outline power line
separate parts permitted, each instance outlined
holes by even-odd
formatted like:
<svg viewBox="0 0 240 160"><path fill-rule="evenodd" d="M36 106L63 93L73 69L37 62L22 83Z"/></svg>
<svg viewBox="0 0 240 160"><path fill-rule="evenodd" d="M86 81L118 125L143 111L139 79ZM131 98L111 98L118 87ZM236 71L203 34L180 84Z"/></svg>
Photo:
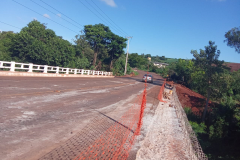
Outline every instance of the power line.
<svg viewBox="0 0 240 160"><path fill-rule="evenodd" d="M48 9L33 1L33 0L31 0L33 3L37 4L39 6L52 13L52 14L56 15L57 14L51 11ZM62 18L63 20L67 21L69 23L80 29L83 29L78 27L79 27L65 19L64 18ZM61 18L61 17L60 18Z"/></svg>
<svg viewBox="0 0 240 160"><path fill-rule="evenodd" d="M41 14L26 6L20 3L15 1L16 0L12 0L16 3L17 3L22 6L40 15L46 18L47 18L57 24L69 30L78 34L80 33L76 32L69 28L53 20L49 18L44 16L44 15Z"/></svg>
<svg viewBox="0 0 240 160"><path fill-rule="evenodd" d="M111 20L119 29L127 35L128 35L125 31L120 28L110 17L106 14L105 13L93 0L91 0L94 4L94 5L98 6L96 7L100 9L99 10Z"/></svg>
<svg viewBox="0 0 240 160"><path fill-rule="evenodd" d="M112 25L113 25L112 22L111 22L102 15L99 11L94 8L96 7L94 7L86 0L85 0L94 10L98 12L100 16L101 16ZM118 33L124 34L122 35L126 34L117 28L118 27L112 26L118 31L120 32Z"/></svg>
<svg viewBox="0 0 240 160"><path fill-rule="evenodd" d="M2 23L7 25L21 30L21 28L8 24L4 22L0 21Z"/></svg>
<svg viewBox="0 0 240 160"><path fill-rule="evenodd" d="M93 12L92 10L79 0L77 1L80 2L82 4L89 10L96 16L104 22L106 23L103 19Z"/></svg>
<svg viewBox="0 0 240 160"><path fill-rule="evenodd" d="M51 8L60 13L69 19L81 26L83 27L85 27L74 20L63 13L53 7L45 2L41 0L40 1Z"/></svg>

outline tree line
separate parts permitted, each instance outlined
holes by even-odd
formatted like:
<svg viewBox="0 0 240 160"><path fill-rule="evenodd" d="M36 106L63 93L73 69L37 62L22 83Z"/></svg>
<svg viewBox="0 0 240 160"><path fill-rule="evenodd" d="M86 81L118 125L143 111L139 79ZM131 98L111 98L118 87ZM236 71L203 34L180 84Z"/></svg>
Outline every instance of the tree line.
<svg viewBox="0 0 240 160"><path fill-rule="evenodd" d="M125 61L125 57L124 48L126 48L126 43L127 39L117 35L112 32L109 27L102 24L90 25L85 25L83 31L81 31L81 34L75 36L72 45L69 41L62 39L62 36L57 36L53 30L47 28L46 24L40 22L36 20L32 20L26 27L22 28L19 33L7 32L0 33L0 60L7 61L12 61L30 63L63 67L76 68L100 70L109 71L113 71L115 75L122 75L124 72ZM132 71L130 67L128 67L127 73L130 73Z"/></svg>

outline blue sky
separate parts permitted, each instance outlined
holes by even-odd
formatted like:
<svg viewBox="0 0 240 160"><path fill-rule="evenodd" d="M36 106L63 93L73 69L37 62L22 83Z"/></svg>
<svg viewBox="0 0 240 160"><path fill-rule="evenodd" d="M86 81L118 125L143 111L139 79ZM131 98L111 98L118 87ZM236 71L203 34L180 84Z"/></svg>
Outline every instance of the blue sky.
<svg viewBox="0 0 240 160"><path fill-rule="evenodd" d="M19 32L21 28L25 26L35 18L42 23L46 23L48 28L54 30L56 34L71 42L74 37L82 30L84 25L102 23L110 27L113 32L121 36L134 36L130 42L129 53L142 53L169 57L176 58L191 59L193 56L189 53L192 49L196 50L203 49L207 45L209 40L214 41L221 52L220 59L229 62L235 62L240 63L240 55L234 49L227 46L224 42L224 34L232 28L240 26L240 0L31 0L7 0L2 0L0 14L0 30L5 31L10 31ZM27 9L15 2L18 2L32 10ZM46 3L58 10L58 12L45 4ZM1 22L9 24L19 28L15 28L2 23ZM103 13L95 6L97 5L104 13ZM39 5L44 7L43 9ZM108 17L103 14L105 13ZM92 10L91 12L88 8Z"/></svg>

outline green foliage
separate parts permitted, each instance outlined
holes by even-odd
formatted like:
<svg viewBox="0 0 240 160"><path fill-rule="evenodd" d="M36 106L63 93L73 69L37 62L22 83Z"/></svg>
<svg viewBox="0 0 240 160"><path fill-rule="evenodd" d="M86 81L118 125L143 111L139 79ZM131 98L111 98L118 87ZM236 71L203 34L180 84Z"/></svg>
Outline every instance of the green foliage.
<svg viewBox="0 0 240 160"><path fill-rule="evenodd" d="M133 54L129 54L128 60L128 64L129 63L131 67L135 68L136 67L142 70L146 70L148 67L149 63L148 59L141 55L138 55L138 53L131 53Z"/></svg>
<svg viewBox="0 0 240 160"><path fill-rule="evenodd" d="M136 71L133 71L134 75L138 75L140 74Z"/></svg>
<svg viewBox="0 0 240 160"><path fill-rule="evenodd" d="M192 50L191 53L193 54L194 58L195 65L205 73L206 74L202 77L202 81L206 87L207 97L206 105L204 111L202 120L204 121L205 119L207 109L208 105L208 102L212 92L214 92L211 90L214 90L216 85L215 86L214 76L216 73L220 73L223 72L223 65L224 61L219 61L218 59L220 55L220 50L217 50L217 47L214 42L210 41L208 46L205 46L205 50L200 49L200 53L199 54L196 50Z"/></svg>
<svg viewBox="0 0 240 160"><path fill-rule="evenodd" d="M228 68L222 65L224 63L221 61L217 61L220 53L214 45L214 43L210 42L208 47L207 45L204 50L200 50L200 54L195 51L192 51L195 59L191 62L180 60L174 64L172 64L172 68L174 72L171 77L175 80L181 79L184 83L183 84L203 95L206 97L209 90L210 92L209 98L217 103L211 103L216 105L207 111L204 123L202 122L201 117L202 113L199 115L192 112L190 108L184 108L185 111L192 127L198 136L199 141L203 149L204 153L206 153L209 159L240 159L240 153L238 149L240 141L240 110L239 106L240 94L240 71L236 72L230 72ZM185 81L185 77L190 80ZM180 78L184 76L184 80Z"/></svg>
<svg viewBox="0 0 240 160"><path fill-rule="evenodd" d="M200 134L206 133L206 125L203 123L197 124L199 123L195 122L189 121L190 125L191 123L192 128L194 131L197 137L199 137Z"/></svg>
<svg viewBox="0 0 240 160"><path fill-rule="evenodd" d="M240 27L237 28L236 26L235 28L233 28L227 32L226 31L225 38L227 38L223 41L228 43L226 44L232 48L235 48L235 51L239 53L240 53Z"/></svg>
<svg viewBox="0 0 240 160"><path fill-rule="evenodd" d="M124 75L125 66L126 62L126 57L124 54L122 55L115 61L113 69L113 74L117 76L121 76ZM128 63L127 70L127 74L129 74L133 71L132 70L129 64Z"/></svg>
<svg viewBox="0 0 240 160"><path fill-rule="evenodd" d="M207 115L205 123L201 123L201 117L193 113L190 108L184 108L190 123L192 127L196 134L205 154L207 154L209 159L240 159L240 154L237 150L240 140L239 136L240 134L239 113L239 109L233 106L235 104L229 105L227 101L226 103L219 104L210 112Z"/></svg>
<svg viewBox="0 0 240 160"><path fill-rule="evenodd" d="M97 64L97 67L95 68L102 66L103 64L96 61L100 58L102 58L101 62L104 61L109 63L108 61L110 61L110 71L111 70L113 65L113 61L114 61L120 57L124 52L123 50L126 46L126 41L128 40L124 38L114 34L115 33L112 33L108 26L106 26L102 24L98 24L94 25L88 25L84 26L84 31L86 40L87 40L94 51L94 53L92 65L94 66ZM99 53L103 54L104 51L109 54L108 56L102 55L98 55ZM104 58L105 60L102 59Z"/></svg>
<svg viewBox="0 0 240 160"><path fill-rule="evenodd" d="M74 58L76 53L74 48L69 42L58 37L53 30L49 29L47 29L45 25L40 23L40 22L33 20L35 21L30 22L27 27L25 27L19 32L21 33L16 34L13 41L13 46L11 50L12 51L12 55L15 59L19 59L20 62L29 62L37 64L44 64L56 66L62 66L67 67L72 65L70 63L74 61Z"/></svg>
<svg viewBox="0 0 240 160"><path fill-rule="evenodd" d="M5 61L10 61L15 60L12 57L11 53L11 49L13 46L13 40L15 36L15 34L11 32L2 32L4 33L0 33L0 60Z"/></svg>

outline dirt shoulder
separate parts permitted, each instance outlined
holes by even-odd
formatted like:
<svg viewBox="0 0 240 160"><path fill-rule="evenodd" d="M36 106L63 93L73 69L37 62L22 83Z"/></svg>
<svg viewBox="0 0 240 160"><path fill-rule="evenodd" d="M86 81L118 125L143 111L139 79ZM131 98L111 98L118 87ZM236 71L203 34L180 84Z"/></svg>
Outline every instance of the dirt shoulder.
<svg viewBox="0 0 240 160"><path fill-rule="evenodd" d="M182 107L187 107L191 108L193 112L198 113L203 110L204 107L206 102L206 97L203 96L198 93L195 92L184 86L180 84L174 84L176 88L177 94L179 98L180 104L181 102ZM213 104L210 100L209 102L209 106L207 107L213 107Z"/></svg>

